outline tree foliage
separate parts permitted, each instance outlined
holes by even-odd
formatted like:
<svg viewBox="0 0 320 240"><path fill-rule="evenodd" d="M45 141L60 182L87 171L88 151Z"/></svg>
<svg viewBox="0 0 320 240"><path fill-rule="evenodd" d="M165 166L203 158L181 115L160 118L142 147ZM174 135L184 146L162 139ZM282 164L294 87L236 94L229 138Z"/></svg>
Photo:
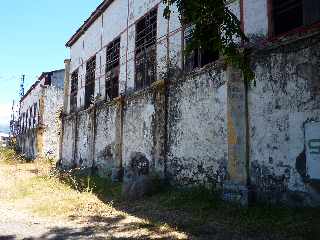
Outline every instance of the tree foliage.
<svg viewBox="0 0 320 240"><path fill-rule="evenodd" d="M187 53L197 48L201 47L204 51L208 51L212 53L218 52L223 56L227 63L239 68L243 73L245 79L249 81L254 78L254 74L250 67L249 60L246 52L241 48L240 44L249 41L241 29L241 23L228 7L229 4L235 1L219 0L162 0L166 6L163 17L170 18L173 3L177 5L180 14L180 18L183 24L193 24L193 37L191 42L186 49Z"/></svg>

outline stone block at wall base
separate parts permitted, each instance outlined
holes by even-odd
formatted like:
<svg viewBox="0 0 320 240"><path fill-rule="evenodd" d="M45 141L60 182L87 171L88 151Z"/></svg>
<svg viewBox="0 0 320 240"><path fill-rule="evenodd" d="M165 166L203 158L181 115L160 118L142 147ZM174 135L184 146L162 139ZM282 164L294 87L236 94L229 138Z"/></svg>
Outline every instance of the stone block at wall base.
<svg viewBox="0 0 320 240"><path fill-rule="evenodd" d="M234 203L239 204L242 206L247 206L251 203L253 194L253 190L250 187L229 181L228 181L223 184L222 199L225 201Z"/></svg>
<svg viewBox="0 0 320 240"><path fill-rule="evenodd" d="M317 195L310 192L292 191L288 190L284 192L268 191L259 191L259 190L255 192L255 200L260 203L267 204L275 205L280 206L278 205L288 206L293 208L302 207L319 207L320 205L320 197Z"/></svg>
<svg viewBox="0 0 320 240"><path fill-rule="evenodd" d="M136 200L141 199L146 196L151 195L154 191L153 183L151 178L149 176L143 175L142 176L138 176L133 179L128 180L124 180L122 188L122 195L125 199L132 200Z"/></svg>
<svg viewBox="0 0 320 240"><path fill-rule="evenodd" d="M116 183L117 182L122 182L123 178L123 170L124 172L123 168L121 168L117 167L119 168L114 168L112 169L111 178L112 182Z"/></svg>

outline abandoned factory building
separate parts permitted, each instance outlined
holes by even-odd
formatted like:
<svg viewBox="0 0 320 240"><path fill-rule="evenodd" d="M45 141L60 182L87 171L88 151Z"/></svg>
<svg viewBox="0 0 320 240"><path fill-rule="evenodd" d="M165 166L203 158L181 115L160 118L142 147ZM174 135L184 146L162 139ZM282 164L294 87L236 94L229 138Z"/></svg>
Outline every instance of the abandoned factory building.
<svg viewBox="0 0 320 240"><path fill-rule="evenodd" d="M59 157L59 136L61 125L61 121L59 117L61 114L63 106L64 69L55 71L43 73L20 100L20 104L18 126L19 126L17 138L17 144L18 150L28 158L33 160L37 157L46 157L56 159Z"/></svg>
<svg viewBox="0 0 320 240"><path fill-rule="evenodd" d="M226 66L221 57L209 55L200 49L196 50L190 55L185 55L183 51L192 37L192 27L181 24L177 9L173 9L173 13L169 20L163 17L164 5L161 0L104 0L65 45L70 48L71 59L65 61L66 70L64 107L60 164L65 168L79 167L96 169L100 175L116 177L122 168L126 178L126 169L135 164L142 164L149 172L181 185L203 184L222 190L224 199L247 202L250 195L261 201L284 202L307 205L320 203L320 26L320 1L302 0L289 1L255 0L232 1L229 7L238 18L244 31L250 39L251 61L256 83L246 87L240 71L230 66Z"/></svg>

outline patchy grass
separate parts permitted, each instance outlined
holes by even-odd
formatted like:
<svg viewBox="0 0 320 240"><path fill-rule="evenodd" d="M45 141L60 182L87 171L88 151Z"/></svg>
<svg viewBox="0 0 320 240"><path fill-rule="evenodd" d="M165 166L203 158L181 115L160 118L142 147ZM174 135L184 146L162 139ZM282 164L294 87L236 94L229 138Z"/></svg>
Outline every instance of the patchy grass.
<svg viewBox="0 0 320 240"><path fill-rule="evenodd" d="M313 239L320 234L320 208L288 208L281 206L256 205L249 208L243 208L220 201L216 194L201 187L181 190L163 187L160 193L142 200L133 202L126 201L121 198L121 184L113 184L109 180L94 176L87 177L76 171L72 172L58 173L50 170L52 165L50 161L38 160L33 163L21 164L21 160L7 161L0 152L2 164L0 164L0 191L5 182L7 198L17 206L31 211L41 216L74 219L93 223L95 228L104 232L117 231L113 234L119 234L125 232L134 239L148 239L152 236L172 236L164 239L189 239L185 232L197 238L213 239L213 235L218 239L230 239L235 235L248 236L252 239ZM11 156L11 151L4 156Z"/></svg>
<svg viewBox="0 0 320 240"><path fill-rule="evenodd" d="M27 162L25 158L21 155L17 154L14 149L10 148L8 148L0 147L0 161L6 163L6 164L10 164L12 165L18 163L25 163Z"/></svg>
<svg viewBox="0 0 320 240"><path fill-rule="evenodd" d="M127 212L122 209L115 207L115 202L121 202L121 185L117 184L113 184L109 181L96 176L86 177L71 173L66 173L58 174L54 171L50 170L50 162L42 160L38 160L34 162L22 164L19 162L8 163L0 160L0 200L13 205L18 210L26 210L40 217L53 218L58 220L71 221L88 226L98 234L107 235L107 239L188 239L187 235L172 228L166 224L155 224L143 216L138 217Z"/></svg>
<svg viewBox="0 0 320 240"><path fill-rule="evenodd" d="M314 236L320 236L320 208L291 208L283 206L257 205L245 208L221 201L216 194L201 187L196 188L184 189L182 190L172 189L153 197L151 201L155 201L157 206L168 210L175 211L179 210L189 216L188 227L193 233L197 235L198 227L215 223L221 224L226 227L229 231L243 232L251 234L261 234L278 236L281 240L281 236L286 239L314 239Z"/></svg>

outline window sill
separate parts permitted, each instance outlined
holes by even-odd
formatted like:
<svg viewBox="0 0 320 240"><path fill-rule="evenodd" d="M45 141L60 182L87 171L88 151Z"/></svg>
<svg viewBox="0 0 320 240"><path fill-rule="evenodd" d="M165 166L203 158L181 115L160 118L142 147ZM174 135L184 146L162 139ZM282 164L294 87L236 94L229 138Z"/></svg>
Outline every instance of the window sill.
<svg viewBox="0 0 320 240"><path fill-rule="evenodd" d="M312 33L316 32L320 30L320 22L318 22L314 24L309 26L302 26L289 31L281 34L275 35L270 35L268 39L268 42L272 43L290 40L297 37L302 37L305 35L314 34Z"/></svg>
<svg viewBox="0 0 320 240"><path fill-rule="evenodd" d="M217 60L214 62L207 64L202 67L198 67L189 72L185 72L185 74L187 77L196 76L203 74L207 72L209 71L207 70L219 70L227 68L225 62L223 58L219 58L221 59Z"/></svg>

